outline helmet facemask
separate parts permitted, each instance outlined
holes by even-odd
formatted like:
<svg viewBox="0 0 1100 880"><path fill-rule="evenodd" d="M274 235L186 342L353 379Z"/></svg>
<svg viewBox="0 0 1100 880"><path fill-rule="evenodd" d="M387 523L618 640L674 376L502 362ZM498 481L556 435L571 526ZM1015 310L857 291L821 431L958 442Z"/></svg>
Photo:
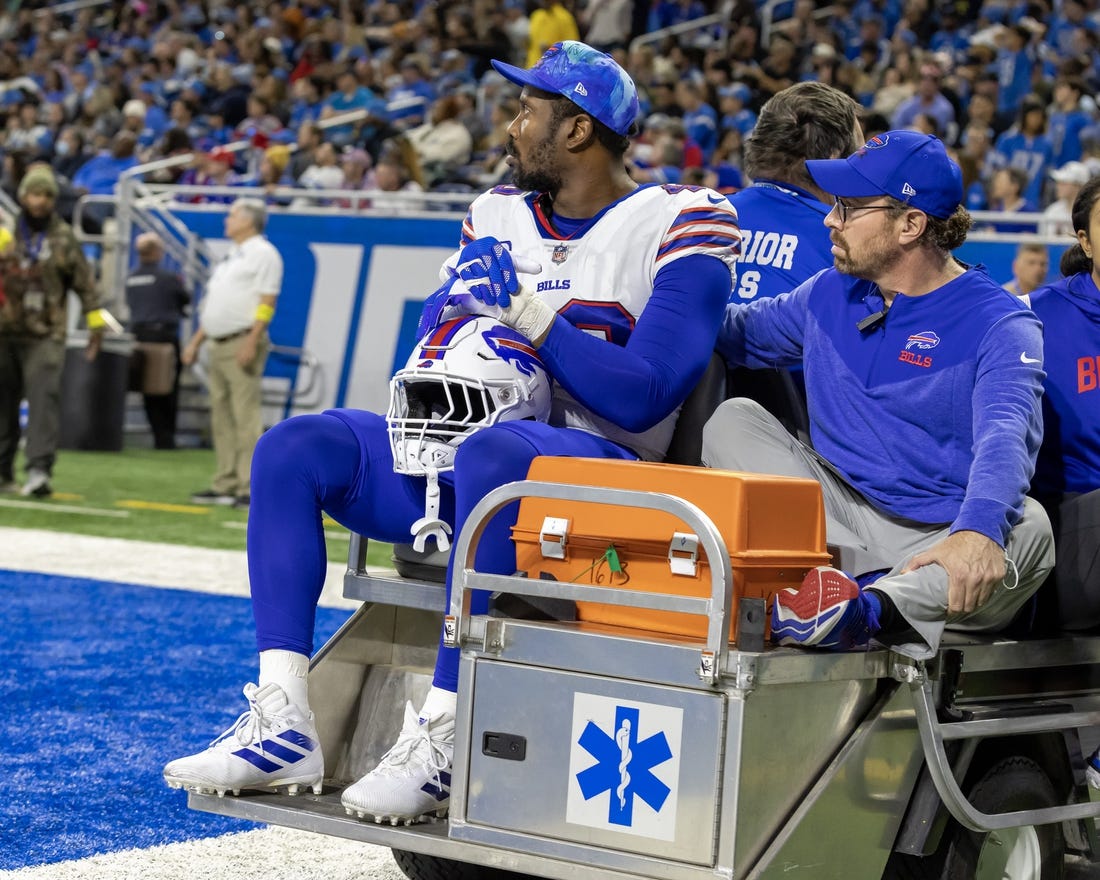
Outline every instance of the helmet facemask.
<svg viewBox="0 0 1100 880"><path fill-rule="evenodd" d="M419 551L427 534L434 534L441 551L450 544L439 528L450 530L438 520L438 473L453 469L456 450L472 433L502 421L524 419L547 420L550 408L550 380L536 352L525 338L490 317L464 316L440 325L419 343L405 367L393 376L387 420L395 472L428 478L427 518L414 525L415 545Z"/></svg>

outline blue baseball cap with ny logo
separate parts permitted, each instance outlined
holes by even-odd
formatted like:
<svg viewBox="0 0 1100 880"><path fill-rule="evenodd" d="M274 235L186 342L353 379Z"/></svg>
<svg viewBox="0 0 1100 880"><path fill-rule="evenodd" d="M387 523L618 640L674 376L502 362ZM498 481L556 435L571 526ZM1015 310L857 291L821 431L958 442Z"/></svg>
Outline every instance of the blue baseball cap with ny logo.
<svg viewBox="0 0 1100 880"><path fill-rule="evenodd" d="M807 171L818 186L830 195L855 198L886 195L940 219L948 219L961 203L963 196L961 169L947 154L943 142L934 136L906 130L897 130L873 136L865 145L846 159L806 160Z"/></svg>
<svg viewBox="0 0 1100 880"><path fill-rule="evenodd" d="M625 70L609 55L578 41L566 40L551 45L535 65L527 70L496 60L492 60L493 67L508 80L516 84L563 96L616 133L624 136L632 133L639 107L635 84Z"/></svg>

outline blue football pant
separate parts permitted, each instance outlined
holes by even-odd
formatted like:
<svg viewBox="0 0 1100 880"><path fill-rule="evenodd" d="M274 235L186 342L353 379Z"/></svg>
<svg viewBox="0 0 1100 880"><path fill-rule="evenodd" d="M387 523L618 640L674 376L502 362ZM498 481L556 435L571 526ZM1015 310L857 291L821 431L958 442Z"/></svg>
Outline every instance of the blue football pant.
<svg viewBox="0 0 1100 880"><path fill-rule="evenodd" d="M424 515L426 479L395 473L384 417L359 410L334 410L318 415L299 416L279 423L261 437L252 462L252 494L247 533L248 562L258 650L281 649L312 655L316 605L324 583L327 562L322 525L322 511L350 530L375 540L393 543L411 542L411 525ZM574 429L553 427L533 421L504 422L471 435L457 450L454 470L441 475L440 518L452 525L456 537L472 508L491 490L506 483L525 478L531 461L538 455L632 459L635 455L611 441ZM514 503L495 516L483 533L475 561L479 572L510 575L515 569L515 551L510 532L519 506ZM433 684L446 690L457 691L459 651L440 646ZM486 613L489 595L477 591L471 598L471 614ZM447 592L449 601L452 568L448 565Z"/></svg>

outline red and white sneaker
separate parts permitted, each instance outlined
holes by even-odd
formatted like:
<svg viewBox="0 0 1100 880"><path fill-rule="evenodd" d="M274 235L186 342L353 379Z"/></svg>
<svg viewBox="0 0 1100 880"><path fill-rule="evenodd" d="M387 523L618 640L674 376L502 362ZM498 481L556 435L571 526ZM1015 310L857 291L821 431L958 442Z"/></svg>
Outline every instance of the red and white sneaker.
<svg viewBox="0 0 1100 880"><path fill-rule="evenodd" d="M781 645L843 650L865 647L878 628L878 617L875 607L856 582L842 571L824 566L810 570L799 589L784 589L777 595L772 614L772 640Z"/></svg>

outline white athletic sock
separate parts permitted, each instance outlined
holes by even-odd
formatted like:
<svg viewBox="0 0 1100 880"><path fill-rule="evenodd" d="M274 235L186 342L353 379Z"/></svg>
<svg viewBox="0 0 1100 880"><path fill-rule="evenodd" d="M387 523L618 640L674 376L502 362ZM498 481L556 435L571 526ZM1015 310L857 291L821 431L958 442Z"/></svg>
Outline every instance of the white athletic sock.
<svg viewBox="0 0 1100 880"><path fill-rule="evenodd" d="M456 713L457 699L457 693L441 689L433 685L430 690L419 713L420 718L428 719L445 713L454 719Z"/></svg>
<svg viewBox="0 0 1100 880"><path fill-rule="evenodd" d="M308 694L308 683L309 659L306 655L281 649L272 649L259 652L259 688L271 683L279 685L285 692L289 701L294 704L308 717L310 713Z"/></svg>

